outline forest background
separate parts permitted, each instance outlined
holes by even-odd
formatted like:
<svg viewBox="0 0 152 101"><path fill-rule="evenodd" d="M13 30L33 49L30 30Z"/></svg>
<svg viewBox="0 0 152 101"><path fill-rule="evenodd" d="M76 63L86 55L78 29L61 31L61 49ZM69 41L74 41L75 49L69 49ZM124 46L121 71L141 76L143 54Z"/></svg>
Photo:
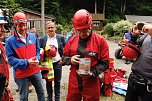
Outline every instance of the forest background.
<svg viewBox="0 0 152 101"><path fill-rule="evenodd" d="M103 9L105 6L105 18L104 25L107 25L107 23L114 23L125 19L125 15L138 15L151 16L152 14L152 1L150 0L95 0L97 1L97 5L102 5L102 7L98 8L99 13L103 13ZM85 9L91 2L92 6L88 7L90 8L89 11L90 13L94 13L94 0L45 0L45 14L50 15L53 17L58 24L62 25L63 29L70 29L72 28L72 24L71 19L72 18L74 13L79 9L83 8ZM41 0L0 0L0 8L9 8L9 13L10 19L11 19L14 13L23 9L21 8L26 8L30 9L34 11L41 12Z"/></svg>

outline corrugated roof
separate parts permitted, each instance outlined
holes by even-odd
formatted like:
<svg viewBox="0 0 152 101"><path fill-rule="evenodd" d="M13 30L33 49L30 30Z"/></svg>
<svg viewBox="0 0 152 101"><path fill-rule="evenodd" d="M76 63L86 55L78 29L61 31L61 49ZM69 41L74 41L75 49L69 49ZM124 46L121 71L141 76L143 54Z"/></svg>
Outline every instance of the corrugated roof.
<svg viewBox="0 0 152 101"><path fill-rule="evenodd" d="M139 21L144 21L142 22L151 23L152 25L152 16L145 16L131 15L125 15L126 19L131 22L135 23Z"/></svg>

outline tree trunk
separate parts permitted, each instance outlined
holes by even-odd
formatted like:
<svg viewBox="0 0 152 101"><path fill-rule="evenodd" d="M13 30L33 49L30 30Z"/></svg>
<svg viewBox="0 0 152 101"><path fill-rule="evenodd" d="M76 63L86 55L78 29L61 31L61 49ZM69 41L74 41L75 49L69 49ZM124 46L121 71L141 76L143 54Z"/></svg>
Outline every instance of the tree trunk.
<svg viewBox="0 0 152 101"><path fill-rule="evenodd" d="M105 19L105 10L106 4L106 0L104 0L103 7L103 14L104 18L102 19Z"/></svg>

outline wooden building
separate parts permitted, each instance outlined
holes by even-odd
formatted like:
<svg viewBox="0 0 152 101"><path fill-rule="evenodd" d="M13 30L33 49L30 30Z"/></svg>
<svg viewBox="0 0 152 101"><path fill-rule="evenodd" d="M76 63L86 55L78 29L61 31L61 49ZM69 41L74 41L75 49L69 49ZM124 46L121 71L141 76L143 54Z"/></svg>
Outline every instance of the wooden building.
<svg viewBox="0 0 152 101"><path fill-rule="evenodd" d="M24 7L23 11L25 14L28 20L27 26L28 24L28 29L30 29L34 27L35 29L36 27L37 33L40 33L42 31L41 24L42 23L41 20L41 13L36 12L25 8ZM45 22L52 19L52 17L47 15L45 15Z"/></svg>
<svg viewBox="0 0 152 101"><path fill-rule="evenodd" d="M71 5L76 11L80 9L85 9L91 13L93 18L93 29L96 30L102 30L103 26L104 26L103 23L105 19L105 0L61 0L62 2L60 3L63 3L67 5Z"/></svg>
<svg viewBox="0 0 152 101"><path fill-rule="evenodd" d="M103 14L99 14L91 13L93 18L93 29L96 30L102 30L103 26L104 16Z"/></svg>

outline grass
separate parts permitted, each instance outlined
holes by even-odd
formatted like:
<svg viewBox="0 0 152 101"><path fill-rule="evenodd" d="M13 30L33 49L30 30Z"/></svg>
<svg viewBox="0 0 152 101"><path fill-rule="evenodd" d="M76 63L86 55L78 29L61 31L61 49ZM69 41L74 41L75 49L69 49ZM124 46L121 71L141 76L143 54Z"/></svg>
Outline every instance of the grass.
<svg viewBox="0 0 152 101"><path fill-rule="evenodd" d="M100 101L124 101L125 97L126 96L120 95L118 94L113 92L113 95L109 97L103 96L101 94Z"/></svg>

